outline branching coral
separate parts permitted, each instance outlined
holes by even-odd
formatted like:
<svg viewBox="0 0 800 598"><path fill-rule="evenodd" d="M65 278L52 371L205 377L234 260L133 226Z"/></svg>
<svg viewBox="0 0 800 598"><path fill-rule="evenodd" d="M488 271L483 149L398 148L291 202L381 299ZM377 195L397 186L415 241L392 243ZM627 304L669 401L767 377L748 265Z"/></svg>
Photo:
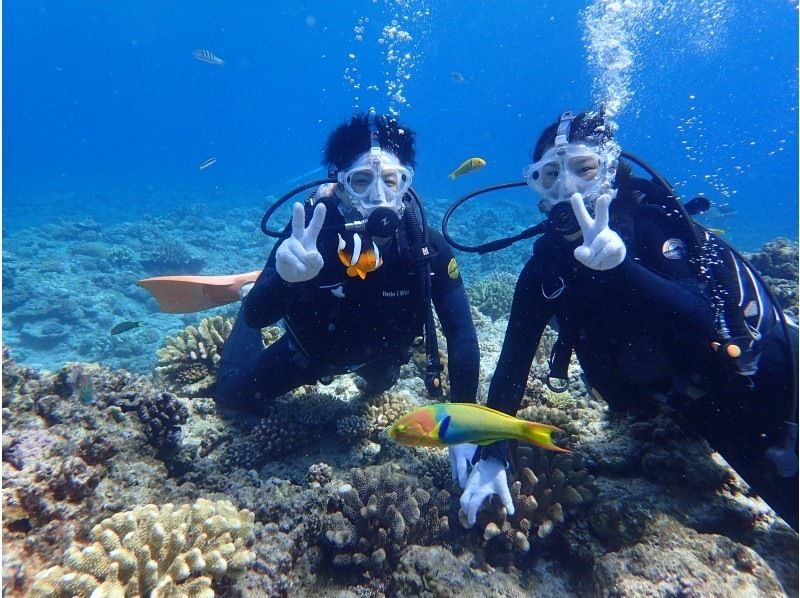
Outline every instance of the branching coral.
<svg viewBox="0 0 800 598"><path fill-rule="evenodd" d="M585 468L582 457L574 453L554 453L528 447L520 447L515 451L517 476L511 485L511 495L515 508L515 514L511 517L493 496L490 508L479 513L478 521L483 529L483 537L497 557L504 550L523 555L530 550L531 543L538 538L546 538L571 513L592 501L595 495L594 479Z"/></svg>
<svg viewBox="0 0 800 598"><path fill-rule="evenodd" d="M157 360L156 373L178 393L188 396L208 396L212 393L222 353L222 348L234 325L235 319L219 315L203 319L198 326L188 326L174 337L167 337L162 347L156 351ZM266 347L279 338L281 331L276 327L268 327L262 331L262 338Z"/></svg>
<svg viewBox="0 0 800 598"><path fill-rule="evenodd" d="M247 434L240 438L234 438L224 451L221 461L222 466L229 470L233 468L258 469L268 460L293 452L305 445L309 438L308 428L296 422L282 410L273 405L269 405L265 410L264 415L259 421Z"/></svg>
<svg viewBox="0 0 800 598"><path fill-rule="evenodd" d="M221 356L223 345L233 327L234 320L223 316L212 316L201 321L198 327L190 326L179 332L177 336L166 338L163 346L157 352L157 361L156 372L169 384L190 396L201 396L209 391L214 382Z"/></svg>
<svg viewBox="0 0 800 598"><path fill-rule="evenodd" d="M65 554L61 566L52 567L37 574L28 597L102 596L125 596L148 595L152 597L213 597L212 580L242 574L253 562L256 555L245 546L252 541L254 516L247 510L238 510L228 501L213 502L201 498L192 505L144 505L108 518L93 528L91 534L92 544L84 547L74 544Z"/></svg>
<svg viewBox="0 0 800 598"><path fill-rule="evenodd" d="M323 542L331 562L337 568L348 568L380 574L390 562L395 561L401 550L408 544L428 545L438 542L449 529L447 513L450 497L448 492L442 491L435 497L425 490L414 485L411 478L394 473L388 467L372 467L352 471L352 484L344 484L339 489L339 509L325 518Z"/></svg>

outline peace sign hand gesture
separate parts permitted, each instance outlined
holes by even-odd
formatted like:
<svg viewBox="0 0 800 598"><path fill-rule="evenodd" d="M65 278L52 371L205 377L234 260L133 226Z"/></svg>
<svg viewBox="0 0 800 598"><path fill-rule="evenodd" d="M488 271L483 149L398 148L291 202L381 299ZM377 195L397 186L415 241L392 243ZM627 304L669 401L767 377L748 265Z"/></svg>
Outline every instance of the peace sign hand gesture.
<svg viewBox="0 0 800 598"><path fill-rule="evenodd" d="M316 246L318 236L325 220L326 212L326 206L322 203L317 204L310 222L306 229L305 224L305 213L303 205L296 202L293 207L292 228L292 234L280 244L276 252L276 269L283 280L290 283L304 282L315 278L324 265L324 261Z"/></svg>
<svg viewBox="0 0 800 598"><path fill-rule="evenodd" d="M626 246L618 234L609 228L609 207L613 196L607 193L602 195L596 200L595 209L595 218L592 218L584 204L584 199L581 193L574 193L570 199L571 205L583 235L583 244L574 250L574 257L585 266L594 270L610 270L621 264L626 255Z"/></svg>

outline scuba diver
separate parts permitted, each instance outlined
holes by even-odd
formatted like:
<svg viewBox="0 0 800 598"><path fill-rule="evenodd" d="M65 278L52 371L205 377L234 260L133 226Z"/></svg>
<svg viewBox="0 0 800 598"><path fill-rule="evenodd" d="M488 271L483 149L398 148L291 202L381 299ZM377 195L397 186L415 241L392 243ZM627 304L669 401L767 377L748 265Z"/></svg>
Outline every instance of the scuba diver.
<svg viewBox="0 0 800 598"><path fill-rule="evenodd" d="M265 402L305 384L330 383L334 376L354 372L366 381L368 394L384 392L398 380L400 367L409 360L413 343L424 333L427 352L425 387L434 395L441 395L441 370L431 303L436 309L447 343L451 400L458 402L474 402L478 384L479 358L477 339L463 282L454 255L439 233L426 225L420 200L411 186L415 161L415 133L395 120L372 111L355 116L332 132L324 149L324 162L330 169L330 179L309 183L283 196L265 213L261 230L280 238L254 282L253 273L227 282L239 285L243 303L232 331L224 345L216 385L216 400L225 407L257 412ZM267 220L282 202L310 187L317 187L303 203L294 203L291 222L282 232L267 229ZM286 333L264 349L260 329L283 319Z"/></svg>
<svg viewBox="0 0 800 598"><path fill-rule="evenodd" d="M522 399L534 355L546 325L554 318L559 336L551 355L548 387L566 391L567 367L574 350L591 393L601 396L612 409L629 409L645 404L647 396L676 408L689 428L705 438L773 509L797 530L798 502L797 449L797 325L789 322L760 276L725 242L693 222L690 215L708 207L708 199L696 198L684 206L666 181L646 163L619 149L602 113L582 113L576 116L566 112L541 134L522 182L505 184L471 193L450 207L443 222L444 237L458 248L484 253L540 233L517 282L501 354L489 390L487 406L514 415ZM547 219L518 236L471 248L452 242L446 225L453 210L467 199L486 192L525 184L540 197L539 207ZM461 445L461 505L471 526L485 498L496 493L510 514L514 512L507 481L510 453L507 441L480 447ZM626 159L646 170L653 180L635 177Z"/></svg>

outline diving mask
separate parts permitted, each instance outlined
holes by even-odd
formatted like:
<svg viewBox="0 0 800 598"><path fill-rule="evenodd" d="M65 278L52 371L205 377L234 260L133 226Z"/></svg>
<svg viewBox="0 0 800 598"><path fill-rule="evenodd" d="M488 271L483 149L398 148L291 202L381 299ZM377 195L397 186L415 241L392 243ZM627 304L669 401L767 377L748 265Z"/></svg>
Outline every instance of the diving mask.
<svg viewBox="0 0 800 598"><path fill-rule="evenodd" d="M576 192L586 196L600 194L604 185L608 180L607 158L594 147L581 143L570 143L548 149L540 160L523 169L523 175L529 187L535 192L539 193L543 201L550 206L566 201Z"/></svg>
<svg viewBox="0 0 800 598"><path fill-rule="evenodd" d="M374 148L369 152L362 154L348 170L338 172L337 180L343 187L346 194L345 202L348 208L357 210L364 217L368 217L377 207L388 207L398 214L403 214L403 197L410 188L413 176L413 170L402 165L393 153Z"/></svg>

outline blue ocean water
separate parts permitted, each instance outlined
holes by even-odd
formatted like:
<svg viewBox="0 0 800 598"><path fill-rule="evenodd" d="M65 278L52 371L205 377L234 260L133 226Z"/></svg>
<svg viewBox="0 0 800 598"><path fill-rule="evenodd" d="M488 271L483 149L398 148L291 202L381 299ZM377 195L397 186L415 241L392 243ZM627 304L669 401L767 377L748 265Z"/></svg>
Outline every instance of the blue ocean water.
<svg viewBox="0 0 800 598"><path fill-rule="evenodd" d="M466 9L462 2L365 1L361 2L197 3L24 2L4 5L3 216L7 232L59 218L89 215L103 223L203 202L224 214L230 205L261 205L267 196L284 190L286 182L318 166L321 146L331 128L349 116L355 105L388 109L387 83L397 80L396 64L387 59L382 29L394 19L414 39L394 44L400 54L411 54L403 93L408 103L394 105L403 120L419 132L419 164L416 188L428 198L452 198L479 185L518 178L538 131L565 109L576 111L593 106L593 83L599 69L589 66L584 19L587 2L481 2ZM652 24L632 23L629 34L635 44L629 73L632 98L617 119L622 147L653 162L686 196L702 192L736 206L737 217L723 225L741 249L753 249L769 237L797 235L797 2L784 0L710 1L664 9ZM490 165L481 173L450 183L445 176L466 157L483 155ZM191 56L196 48L207 48L225 60L223 68L201 62ZM344 78L347 67L357 67L358 91ZM202 172L196 166L211 155L218 161ZM360 20L364 29L362 42L355 38Z"/></svg>
<svg viewBox="0 0 800 598"><path fill-rule="evenodd" d="M46 243L54 233L42 225L76 221L106 228L147 217L166 217L152 243L188 240L210 252L203 273L260 268L269 248L257 233L258 216L270 200L298 183L323 176L320 151L330 131L357 110L391 111L418 133L418 164L414 185L437 220L451 200L481 186L518 179L540 130L565 110L579 111L603 104L614 107L621 147L648 160L687 199L701 192L736 213L724 216L714 209L700 220L725 231L726 238L741 250L753 250L776 235L798 239L798 1L753 0L686 3L633 0L581 2L525 2L492 0L467 6L453 1L367 0L355 2L114 3L91 1L76 3L46 1L5 4L3 11L3 246L21 265L42 255L16 255L19 233ZM131 300L142 301L133 270L95 277L115 311L77 305L74 325L108 327L121 318L141 319L132 305L109 298L115 289ZM534 196L526 192L479 201L473 209L499 221L502 230L518 230L538 219ZM487 167L451 182L446 175L472 155L485 158ZM196 49L206 49L225 61L222 66L195 59ZM72 263L72 280L77 284L85 275ZM77 356L99 360L96 347ZM217 162L203 170L197 167L213 156ZM62 346L60 359L77 358Z"/></svg>

